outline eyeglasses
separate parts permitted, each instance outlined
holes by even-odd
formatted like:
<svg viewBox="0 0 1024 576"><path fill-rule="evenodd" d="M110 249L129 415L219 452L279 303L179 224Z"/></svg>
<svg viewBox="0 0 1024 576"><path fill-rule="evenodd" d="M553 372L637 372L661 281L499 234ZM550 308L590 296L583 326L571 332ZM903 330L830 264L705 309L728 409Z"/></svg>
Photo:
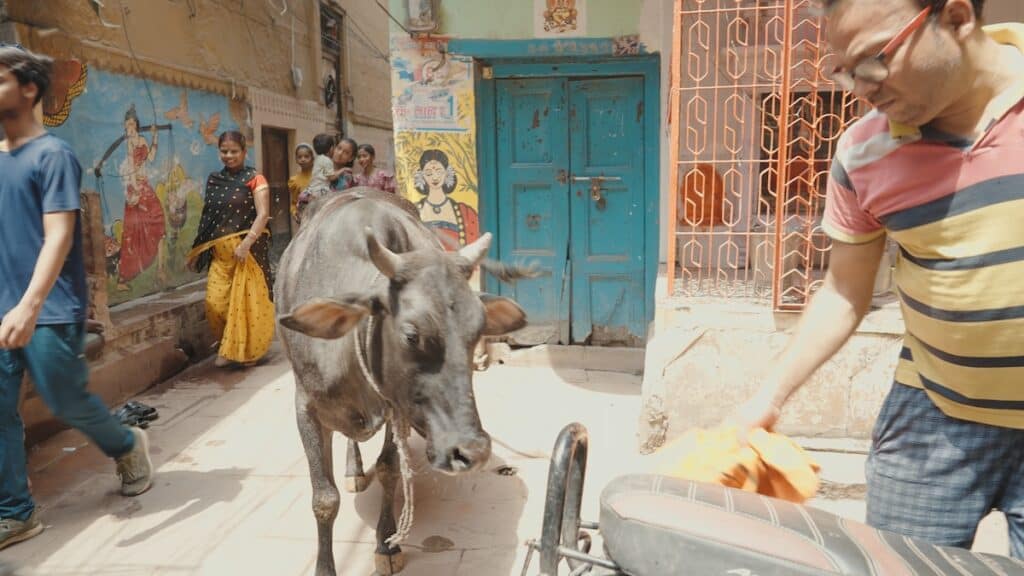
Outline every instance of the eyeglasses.
<svg viewBox="0 0 1024 576"><path fill-rule="evenodd" d="M875 84L885 81L889 76L890 72L887 62L901 45L922 26L932 12L932 7L930 6L924 9L874 56L860 61L851 69L847 70L839 66L833 69L830 75L831 79L842 89L848 91L854 91L858 79Z"/></svg>

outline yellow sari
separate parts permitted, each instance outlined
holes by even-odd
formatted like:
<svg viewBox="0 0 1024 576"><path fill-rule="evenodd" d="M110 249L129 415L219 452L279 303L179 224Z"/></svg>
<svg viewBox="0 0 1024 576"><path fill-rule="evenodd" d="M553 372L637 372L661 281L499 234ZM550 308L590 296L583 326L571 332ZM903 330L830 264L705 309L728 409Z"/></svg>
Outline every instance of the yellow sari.
<svg viewBox="0 0 1024 576"><path fill-rule="evenodd" d="M251 192L267 182L251 168L246 168L241 174L213 173L207 183L207 196L196 241L188 256L188 262L197 270L208 269L206 298L205 303L207 319L214 336L220 340L218 355L236 363L251 363L263 357L270 347L274 333L274 310L269 273L269 231L264 231L242 263L235 259L234 252L247 234L255 216L255 207Z"/></svg>

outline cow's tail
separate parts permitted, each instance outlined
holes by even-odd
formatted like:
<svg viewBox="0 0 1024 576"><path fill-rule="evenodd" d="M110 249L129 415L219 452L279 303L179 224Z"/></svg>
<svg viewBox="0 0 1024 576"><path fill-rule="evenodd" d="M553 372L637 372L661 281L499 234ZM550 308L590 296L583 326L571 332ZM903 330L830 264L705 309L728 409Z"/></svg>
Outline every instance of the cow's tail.
<svg viewBox="0 0 1024 576"><path fill-rule="evenodd" d="M534 278L539 276L541 272L535 262L525 266L508 264L488 259L484 259L479 264L480 268L502 282L513 283L518 280L526 278Z"/></svg>
<svg viewBox="0 0 1024 576"><path fill-rule="evenodd" d="M532 263L526 266L505 264L501 262L485 258L478 264L481 269L503 282L509 283L513 283L517 280L527 278L533 278L540 275L540 271L536 263ZM437 239L441 247L447 251L454 252L459 250L460 246L457 241L441 233L435 229L431 229Z"/></svg>

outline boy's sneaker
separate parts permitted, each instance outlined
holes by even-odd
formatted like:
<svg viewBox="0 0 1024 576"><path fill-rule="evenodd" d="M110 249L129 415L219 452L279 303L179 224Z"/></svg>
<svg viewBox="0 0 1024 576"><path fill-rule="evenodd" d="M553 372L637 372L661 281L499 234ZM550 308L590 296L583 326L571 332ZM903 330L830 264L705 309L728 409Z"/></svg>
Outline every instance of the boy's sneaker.
<svg viewBox="0 0 1024 576"><path fill-rule="evenodd" d="M146 434L142 429L135 427L130 428L135 438L135 442L132 451L116 459L117 473L121 480L121 491L122 495L131 497L140 495L150 488L152 483L152 464L149 453L148 439Z"/></svg>
<svg viewBox="0 0 1024 576"><path fill-rule="evenodd" d="M0 519L0 549L22 541L27 540L41 533L44 528L41 522L38 519L37 514L34 510L30 517L26 521L21 521L10 519Z"/></svg>

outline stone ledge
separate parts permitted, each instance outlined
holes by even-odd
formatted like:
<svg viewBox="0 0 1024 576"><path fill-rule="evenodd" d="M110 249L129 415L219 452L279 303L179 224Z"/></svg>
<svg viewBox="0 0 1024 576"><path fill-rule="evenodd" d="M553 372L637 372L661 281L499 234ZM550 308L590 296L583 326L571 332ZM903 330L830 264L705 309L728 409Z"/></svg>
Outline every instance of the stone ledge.
<svg viewBox="0 0 1024 576"><path fill-rule="evenodd" d="M660 298L646 352L643 387L643 406L637 429L641 452L651 452L691 427L716 425L754 392L764 367L785 345L799 314L773 312L767 303L717 298ZM777 428L781 433L816 438L846 438L862 440L869 437L876 414L888 390L901 345L903 324L897 304L887 301L870 312L852 339L796 393L787 406Z"/></svg>
<svg viewBox="0 0 1024 576"><path fill-rule="evenodd" d="M90 370L89 389L100 396L109 407L113 407L178 373L192 362L197 362L210 354L212 340L205 318L205 282L197 282L175 290L140 299L111 309L111 326L102 337L102 346L97 350L95 337L88 357ZM20 409L26 430L26 442L32 445L67 427L54 417L30 385L23 386Z"/></svg>

